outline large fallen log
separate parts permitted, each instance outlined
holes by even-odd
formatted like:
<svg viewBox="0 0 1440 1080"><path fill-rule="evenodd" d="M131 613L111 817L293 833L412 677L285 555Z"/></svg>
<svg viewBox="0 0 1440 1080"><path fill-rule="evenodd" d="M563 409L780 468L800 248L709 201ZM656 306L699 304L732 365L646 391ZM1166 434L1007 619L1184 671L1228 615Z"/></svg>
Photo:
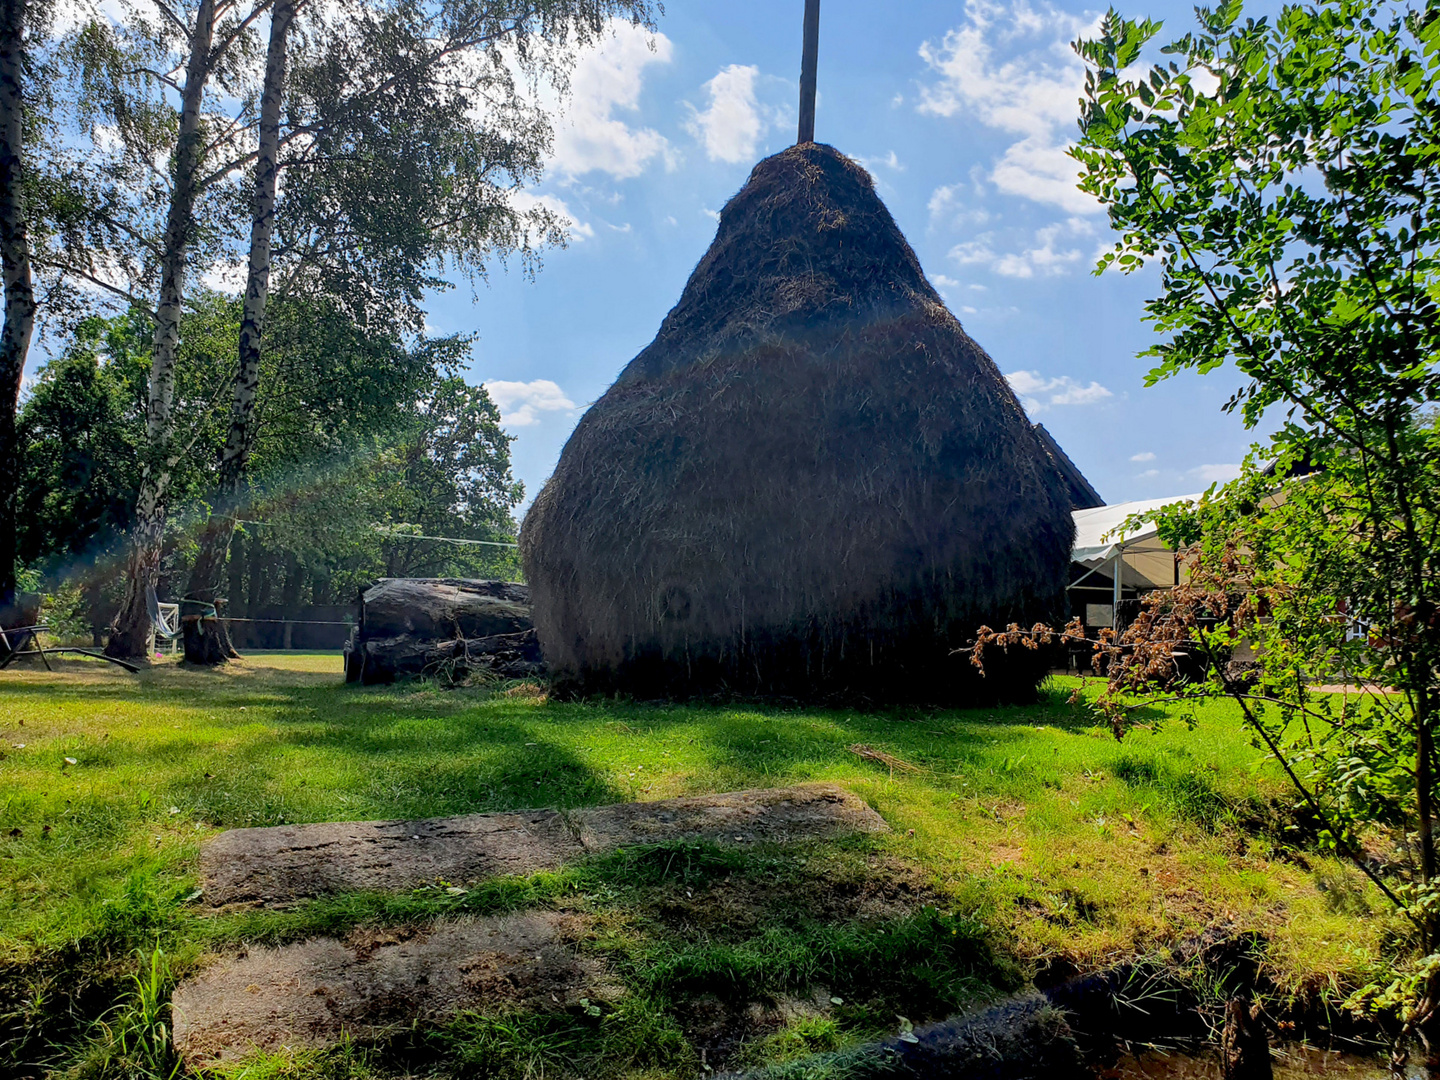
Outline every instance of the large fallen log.
<svg viewBox="0 0 1440 1080"><path fill-rule="evenodd" d="M361 596L358 624L346 649L346 679L368 685L427 675L454 681L479 673L500 678L528 678L543 673L543 664L530 616L528 587L519 583L454 579L384 579Z"/></svg>

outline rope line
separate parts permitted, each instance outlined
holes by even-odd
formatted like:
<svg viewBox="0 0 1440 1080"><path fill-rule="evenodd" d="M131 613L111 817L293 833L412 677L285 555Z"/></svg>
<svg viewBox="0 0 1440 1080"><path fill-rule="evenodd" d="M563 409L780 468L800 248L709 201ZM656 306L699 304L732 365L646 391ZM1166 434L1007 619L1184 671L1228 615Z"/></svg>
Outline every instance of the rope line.
<svg viewBox="0 0 1440 1080"><path fill-rule="evenodd" d="M228 622L261 623L273 624L306 625L355 626L353 622L309 620L265 619L235 618L223 617Z"/></svg>
<svg viewBox="0 0 1440 1080"><path fill-rule="evenodd" d="M488 546L518 550L519 545L515 543L489 541L463 538L443 537L406 533L374 525L374 531L388 537L424 540L474 546ZM237 524L273 527L275 523L234 518L232 520ZM335 531L328 528L326 531Z"/></svg>

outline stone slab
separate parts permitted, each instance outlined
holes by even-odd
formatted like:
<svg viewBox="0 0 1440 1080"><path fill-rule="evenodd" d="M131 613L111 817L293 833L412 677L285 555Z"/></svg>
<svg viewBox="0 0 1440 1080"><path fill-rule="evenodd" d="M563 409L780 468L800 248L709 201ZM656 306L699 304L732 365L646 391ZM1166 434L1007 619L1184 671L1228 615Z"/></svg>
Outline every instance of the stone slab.
<svg viewBox="0 0 1440 1080"><path fill-rule="evenodd" d="M581 917L551 912L530 912L496 917L445 920L430 927L356 931L348 940L321 938L278 948L253 948L217 962L177 988L172 998L175 1045L191 1068L240 1058L254 1052L325 1047L347 1037L370 1041L415 1023L442 1020L464 1010L513 1005L539 1011L576 1006L581 998L604 1000L621 992L597 960L579 954L576 943L586 927Z"/></svg>
<svg viewBox="0 0 1440 1080"><path fill-rule="evenodd" d="M282 904L340 891L399 891L442 881L457 885L509 874L525 874L556 868L584 851L570 824L555 810L541 810L519 813L481 814L429 820L332 823L240 829L220 834L202 848L201 862L204 896L213 905L241 903Z"/></svg>
<svg viewBox="0 0 1440 1080"><path fill-rule="evenodd" d="M281 906L328 893L356 890L398 891L443 881L460 887L505 874L525 874L558 867L581 856L630 845L700 841L723 843L782 842L888 831L884 819L856 795L834 784L818 784L679 798L561 812L544 810L411 821L332 823L233 830L223 833L202 848L201 867L205 900L212 905L243 903Z"/></svg>

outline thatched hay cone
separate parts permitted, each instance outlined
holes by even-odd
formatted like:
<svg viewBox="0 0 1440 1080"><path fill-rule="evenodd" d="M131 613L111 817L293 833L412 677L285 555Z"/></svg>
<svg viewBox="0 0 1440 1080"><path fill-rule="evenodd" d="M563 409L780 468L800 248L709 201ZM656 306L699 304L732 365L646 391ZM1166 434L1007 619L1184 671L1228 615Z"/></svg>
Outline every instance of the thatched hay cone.
<svg viewBox="0 0 1440 1080"><path fill-rule="evenodd" d="M762 161L722 213L718 234L655 338L581 420L523 524L521 546L539 637L559 694L618 692L650 697L703 693L975 703L1033 698L1046 661L1031 650L989 651L984 679L951 650L969 641L980 624L1028 623L1060 612L1073 532L1068 499L1014 395L993 363L945 308L862 168L830 147L806 143Z"/></svg>

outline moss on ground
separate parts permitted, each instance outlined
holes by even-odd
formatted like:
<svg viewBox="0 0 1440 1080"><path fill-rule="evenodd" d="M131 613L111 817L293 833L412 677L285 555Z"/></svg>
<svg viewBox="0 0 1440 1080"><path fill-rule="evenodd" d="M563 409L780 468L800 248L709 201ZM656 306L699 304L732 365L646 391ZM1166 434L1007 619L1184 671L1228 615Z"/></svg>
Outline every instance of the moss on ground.
<svg viewBox="0 0 1440 1080"><path fill-rule="evenodd" d="M150 1023L170 984L211 950L239 942L278 943L375 923L420 923L447 914L558 906L592 913L596 929L584 947L606 954L629 992L616 1006L551 1014L471 1016L379 1046L252 1061L227 1075L247 1077L554 1076L697 1076L709 1068L782 1062L896 1031L898 1014L918 1023L1042 978L1153 953L1216 926L1264 935L1266 972L1280 996L1333 998L1382 969L1396 925L1359 875L1286 832L1288 793L1224 704L1199 709L1191 725L1165 722L1118 743L1068 698L1075 680L1059 679L1035 707L954 711L550 703L536 686L456 691L342 686L338 656L255 656L214 673L163 665L136 677L93 663L0 675L0 1073L163 1076L174 1064ZM623 851L551 873L486 883L456 897L441 884L411 894L330 896L286 911L204 915L194 901L198 845L221 829L292 822L431 816L541 806L569 807L811 781L842 782L878 809L895 829L888 837L744 851L697 845Z"/></svg>

